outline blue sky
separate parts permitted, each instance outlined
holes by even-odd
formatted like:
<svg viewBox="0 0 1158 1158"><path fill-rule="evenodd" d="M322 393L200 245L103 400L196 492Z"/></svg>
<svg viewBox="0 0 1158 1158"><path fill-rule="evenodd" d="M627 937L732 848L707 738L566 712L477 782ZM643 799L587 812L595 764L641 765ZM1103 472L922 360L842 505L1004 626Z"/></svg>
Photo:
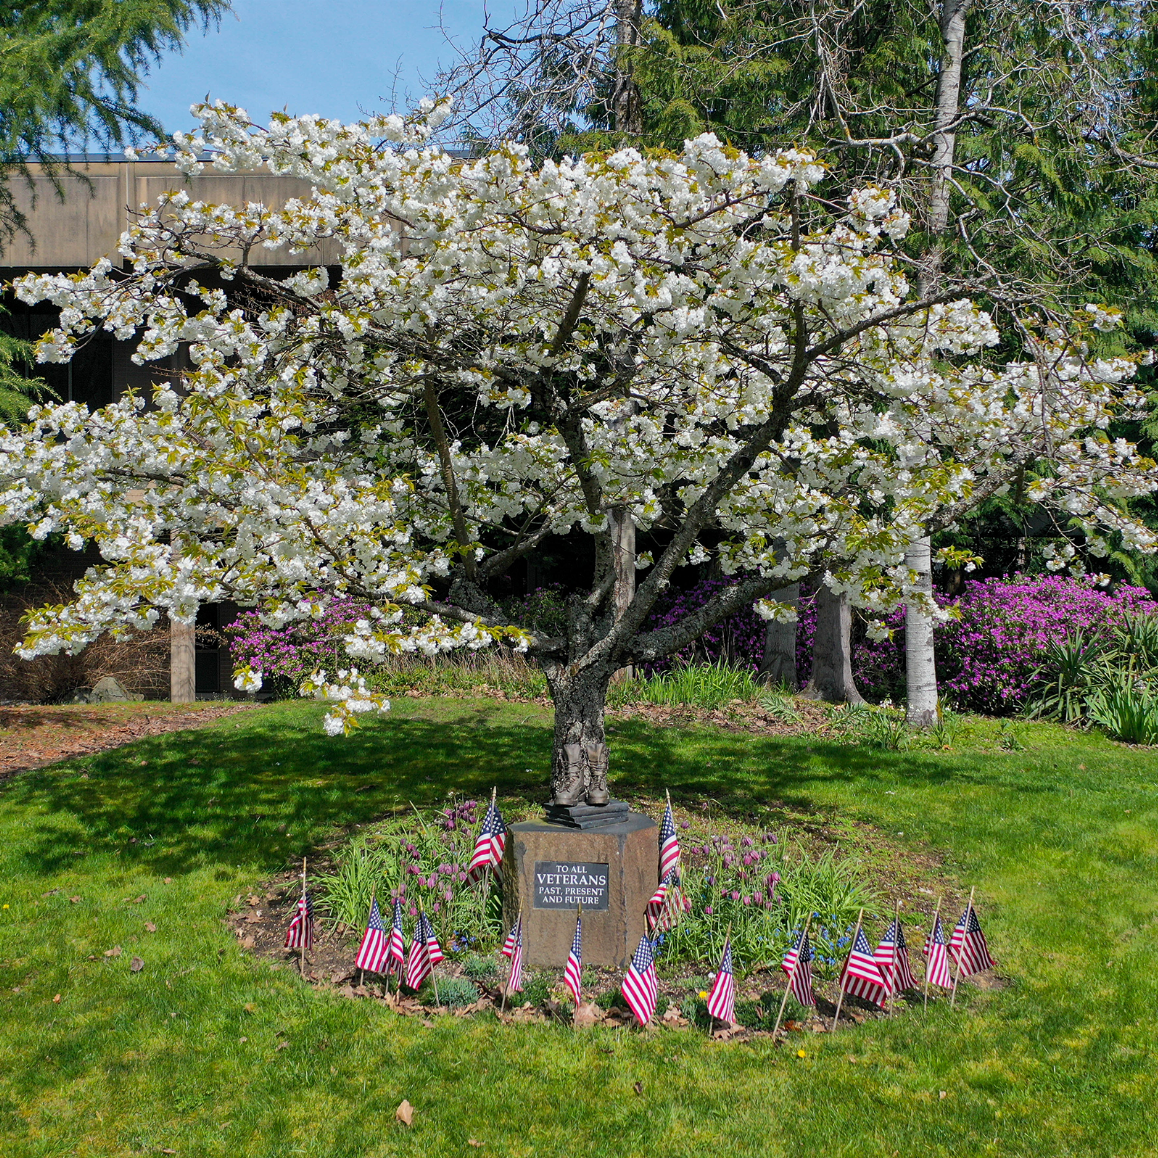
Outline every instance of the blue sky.
<svg viewBox="0 0 1158 1158"><path fill-rule="evenodd" d="M187 108L207 94L243 106L257 123L265 123L271 111L286 106L291 113L314 113L353 121L361 112L395 107L390 94L396 86L398 105L427 94L421 78L432 76L439 61L453 58L439 27L440 9L447 28L468 45L482 30L484 6L494 15L515 9L515 0L434 0L233 0L233 12L222 19L219 30L191 32L184 53L167 56L147 77L148 90L142 93L140 106L160 119L169 131L194 127Z"/></svg>

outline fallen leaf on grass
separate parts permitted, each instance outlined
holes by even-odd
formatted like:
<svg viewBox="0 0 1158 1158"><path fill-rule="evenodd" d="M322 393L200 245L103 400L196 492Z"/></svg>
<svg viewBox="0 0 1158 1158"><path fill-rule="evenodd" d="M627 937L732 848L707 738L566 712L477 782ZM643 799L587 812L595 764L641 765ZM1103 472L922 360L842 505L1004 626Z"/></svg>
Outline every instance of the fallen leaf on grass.
<svg viewBox="0 0 1158 1158"><path fill-rule="evenodd" d="M146 922L144 926L147 932L151 933L155 933L157 931L157 927L154 923L150 922Z"/></svg>
<svg viewBox="0 0 1158 1158"><path fill-rule="evenodd" d="M947 1092L943 1090L939 1092L939 1100L947 1097Z"/></svg>
<svg viewBox="0 0 1158 1158"><path fill-rule="evenodd" d="M161 1153L173 1155L177 1153L176 1149L166 1148L162 1148ZM142 761L143 764L148 762Z"/></svg>
<svg viewBox="0 0 1158 1158"><path fill-rule="evenodd" d="M144 963L143 959L137 956L133 956L131 960L130 969L132 973L139 973L144 967Z"/></svg>
<svg viewBox="0 0 1158 1158"><path fill-rule="evenodd" d="M401 1122L409 1128L412 1124L414 1109L409 1102L404 1099L397 1108L395 1116L397 1120Z"/></svg>
<svg viewBox="0 0 1158 1158"><path fill-rule="evenodd" d="M57 993L59 994L54 995L53 1000L52 998L53 1003L61 1003L61 994Z"/></svg>
<svg viewBox="0 0 1158 1158"><path fill-rule="evenodd" d="M286 1041L280 1041L277 1045L276 1049L281 1050L289 1048L289 1043Z"/></svg>
<svg viewBox="0 0 1158 1158"><path fill-rule="evenodd" d="M172 883L172 878L166 877L163 883L167 885Z"/></svg>
<svg viewBox="0 0 1158 1158"><path fill-rule="evenodd" d="M643 1091L643 1087L642 1082L637 1080L633 1085L633 1089L636 1095L642 1096Z"/></svg>
<svg viewBox="0 0 1158 1158"><path fill-rule="evenodd" d="M144 894L138 896L134 899L132 903L139 904L144 903L147 898Z"/></svg>
<svg viewBox="0 0 1158 1158"><path fill-rule="evenodd" d="M251 1014L256 1012L256 1004L251 1002L246 1004L242 1007L244 1011Z"/></svg>
<svg viewBox="0 0 1158 1158"><path fill-rule="evenodd" d="M573 1020L575 1027L586 1027L594 1025L604 1019L604 1011L593 1002L588 1002L577 1007Z"/></svg>
<svg viewBox="0 0 1158 1158"><path fill-rule="evenodd" d="M120 945L116 945L103 953L106 958L118 958L122 953L122 949Z"/></svg>
<svg viewBox="0 0 1158 1158"><path fill-rule="evenodd" d="M468 1145L472 1147L481 1147L485 1144L481 1141L473 1138L468 1138Z"/></svg>
<svg viewBox="0 0 1158 1158"><path fill-rule="evenodd" d="M69 898L71 903L75 904L81 901L81 896L73 896Z"/></svg>

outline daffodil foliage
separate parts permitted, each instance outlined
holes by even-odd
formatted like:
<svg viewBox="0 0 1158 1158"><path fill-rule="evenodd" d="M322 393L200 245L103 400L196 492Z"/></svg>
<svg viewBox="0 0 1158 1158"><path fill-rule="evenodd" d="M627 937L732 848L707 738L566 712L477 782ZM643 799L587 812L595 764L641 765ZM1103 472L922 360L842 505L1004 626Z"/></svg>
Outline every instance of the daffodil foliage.
<svg viewBox="0 0 1158 1158"><path fill-rule="evenodd" d="M121 258L77 275L25 276L18 296L59 306L61 326L40 343L41 359L64 361L99 328L138 342L136 358L148 363L182 351L187 369L145 397L130 395L92 414L79 404L43 406L0 440L0 518L98 543L104 560L77 584L75 601L29 618L26 655L79 649L103 632L151 625L161 611L188 623L201 603L228 599L259 606L272 624L318 614L333 596L359 595L379 608L348 637L351 671L317 674L307 689L333 701L329 730L346 728L357 712L384 707L352 668L393 653L480 647L501 639L542 663L557 701L557 743L601 740L605 686L617 667L664 656L740 606L755 604L768 617L791 614L767 596L809 572L880 614L913 596L904 548L1006 484L1020 463L1048 461L1034 497L1135 546L1152 547L1151 534L1126 514L1126 499L1156 487L1155 465L1103 433L1111 420L1139 406L1130 359L1090 357L1086 340L1115 317L1091 305L1070 332L1030 335L1031 359L1001 365L991 318L967 299L915 296L894 245L908 224L888 188L864 188L835 208L818 196L823 160L792 148L753 158L702 135L674 153L615 152L535 165L513 144L465 161L427 144L441 107L353 124L280 116L260 129L240 110L219 104L201 109L202 132L177 141L179 165L195 174L207 150L220 170L262 169L306 179L313 194L282 206L204 204L178 188L142 212L121 240ZM591 565L569 603L567 631L554 638L505 621L486 592L519 558L553 535L586 537ZM679 625L649 631L646 615L679 566L711 554L745 576ZM662 548L638 560L640 579L630 604L614 608L616 520L628 516ZM277 278L261 268L264 250L315 255L324 244L334 262ZM239 686L257 687L261 673L241 672Z"/></svg>

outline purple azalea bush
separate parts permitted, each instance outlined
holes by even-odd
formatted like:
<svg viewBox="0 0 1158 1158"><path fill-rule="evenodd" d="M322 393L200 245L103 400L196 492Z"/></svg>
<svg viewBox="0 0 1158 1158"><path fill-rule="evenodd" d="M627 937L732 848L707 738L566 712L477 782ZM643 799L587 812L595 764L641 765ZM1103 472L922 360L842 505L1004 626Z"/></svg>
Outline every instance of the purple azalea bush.
<svg viewBox="0 0 1158 1158"><path fill-rule="evenodd" d="M320 667L332 674L338 669L349 667L352 662L345 653L343 639L355 621L368 616L371 604L353 599L334 600L321 617L277 628L262 625L258 611L244 611L225 629L235 667L248 665L263 674L266 689L280 695L294 695L304 679Z"/></svg>
<svg viewBox="0 0 1158 1158"><path fill-rule="evenodd" d="M955 607L959 615L936 628L937 667L942 697L956 709L1008 716L1023 707L1046 648L1078 630L1095 635L1122 623L1128 615L1158 613L1158 605L1144 588L1120 584L1111 594L1096 587L1091 580L1057 575L1018 575L967 582L961 597L936 596L941 607ZM905 694L904 609L887 617L891 638L879 641L868 638L862 619L853 619L853 674L863 695L871 701L903 700ZM711 629L696 643L657 667L658 671L676 662L726 662L755 672L763 655L764 623L749 608ZM650 618L654 627L670 625L701 606L711 595L737 579L705 580L686 590L672 593ZM797 674L802 686L809 679L816 615L814 592L802 592L797 629Z"/></svg>

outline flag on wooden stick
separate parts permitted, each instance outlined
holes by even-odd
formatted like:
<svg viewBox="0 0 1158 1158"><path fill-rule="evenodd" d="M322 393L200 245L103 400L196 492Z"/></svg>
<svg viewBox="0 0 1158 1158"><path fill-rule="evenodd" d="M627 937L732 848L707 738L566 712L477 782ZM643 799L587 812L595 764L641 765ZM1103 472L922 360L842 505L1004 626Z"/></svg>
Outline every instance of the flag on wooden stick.
<svg viewBox="0 0 1158 1158"><path fill-rule="evenodd" d="M569 955L566 962L564 974L564 984L573 997L577 1009L581 1002L582 942L582 918L581 910L577 915L576 927Z"/></svg>
<svg viewBox="0 0 1158 1158"><path fill-rule="evenodd" d="M997 965L988 950L987 943L975 910L970 902L954 930L949 944L949 956L956 968L958 978L974 974Z"/></svg>
<svg viewBox="0 0 1158 1158"><path fill-rule="evenodd" d="M646 1025L655 1013L658 1001L658 988L653 945L648 936L642 936L621 987L622 994L641 1025Z"/></svg>
<svg viewBox="0 0 1158 1158"><path fill-rule="evenodd" d="M666 879L662 881L647 903L645 911L650 935L653 939L659 933L667 931L674 927L684 913L691 910L691 904L682 892L678 867L670 871Z"/></svg>
<svg viewBox="0 0 1158 1158"><path fill-rule="evenodd" d="M659 871L658 875L661 882L665 880L673 869L677 868L680 862L680 847L677 835L669 795L660 828L659 837L660 844L659 855Z"/></svg>
<svg viewBox="0 0 1158 1158"><path fill-rule="evenodd" d="M916 989L917 985L912 973L908 950L899 918L895 918L886 931L875 952L874 956L879 970L886 983L888 994L898 994L908 989Z"/></svg>
<svg viewBox="0 0 1158 1158"><path fill-rule="evenodd" d="M421 912L419 919L423 927L423 933L427 947L427 954L432 969L438 964L444 960L444 955L436 936L431 922L425 912Z"/></svg>
<svg viewBox="0 0 1158 1158"><path fill-rule="evenodd" d="M286 947L294 948L309 949L313 947L315 930L312 901L303 888L303 894L299 899L295 914L288 927L285 942Z"/></svg>
<svg viewBox="0 0 1158 1158"><path fill-rule="evenodd" d="M781 966L788 976L788 986L792 994L802 1006L815 1006L816 1002L813 990L811 964L813 955L806 928L785 954Z"/></svg>
<svg viewBox="0 0 1158 1158"><path fill-rule="evenodd" d="M506 989L506 994L522 991L523 940L520 914L505 943L502 952L510 958L510 967Z"/></svg>
<svg viewBox="0 0 1158 1158"><path fill-rule="evenodd" d="M841 990L859 997L879 1006L883 1006L889 994L889 987L877 964L870 944L862 928L858 928L840 977Z"/></svg>
<svg viewBox="0 0 1158 1158"><path fill-rule="evenodd" d="M411 945L406 966L405 983L411 990L419 990L433 968L430 958L428 941L426 935L426 915L420 911Z"/></svg>
<svg viewBox="0 0 1158 1158"><path fill-rule="evenodd" d="M366 929L355 960L355 968L376 973L381 971L389 956L389 948L385 925L376 900L376 896L372 896L371 908Z"/></svg>
<svg viewBox="0 0 1158 1158"><path fill-rule="evenodd" d="M481 829L476 841L468 871L468 878L472 883L481 880L488 870L501 864L504 853L507 829L495 801L495 793L492 791L492 799L484 818Z"/></svg>
<svg viewBox="0 0 1158 1158"><path fill-rule="evenodd" d="M710 1016L729 1023L734 1022L735 985L730 938L730 933L726 938L721 963L708 997L707 1011Z"/></svg>
<svg viewBox="0 0 1158 1158"><path fill-rule="evenodd" d="M946 941L942 924L938 914L924 946L924 953L927 959L926 972L926 982L947 989L952 987L952 978L949 965Z"/></svg>
<svg viewBox="0 0 1158 1158"><path fill-rule="evenodd" d="M405 960L405 943L403 925L403 912L401 899L395 898L393 908L393 919L387 948L388 966L391 970L396 965L401 973Z"/></svg>

